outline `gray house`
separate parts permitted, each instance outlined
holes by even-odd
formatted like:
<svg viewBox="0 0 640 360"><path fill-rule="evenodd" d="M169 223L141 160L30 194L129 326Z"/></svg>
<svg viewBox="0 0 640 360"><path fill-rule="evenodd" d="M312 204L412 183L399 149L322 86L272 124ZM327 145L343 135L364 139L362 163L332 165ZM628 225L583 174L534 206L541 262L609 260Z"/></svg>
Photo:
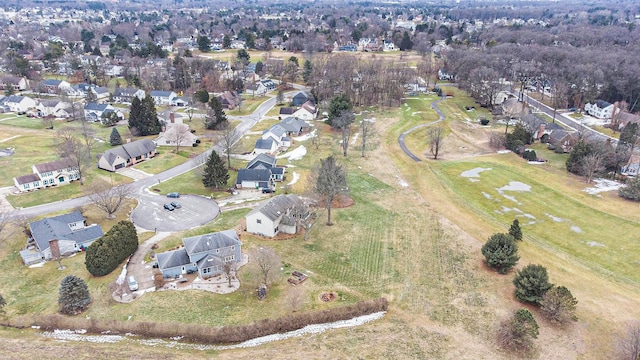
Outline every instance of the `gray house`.
<svg viewBox="0 0 640 360"><path fill-rule="evenodd" d="M206 278L218 275L224 273L224 263L237 263L242 261L241 243L235 231L233 229L191 237L184 238L182 248L157 254L158 267L165 278L175 277L184 274L197 272L201 278Z"/></svg>
<svg viewBox="0 0 640 360"><path fill-rule="evenodd" d="M85 219L79 211L75 211L71 213L44 219L30 223L31 236L30 243L33 243L20 252L23 261L27 265L44 260L52 260L51 244L56 242L62 256L69 255L82 250L87 247L93 242L103 236L103 232L100 226L96 224L87 225Z"/></svg>
<svg viewBox="0 0 640 360"><path fill-rule="evenodd" d="M308 93L304 91L300 91L292 98L292 102L293 106L297 106L298 107L303 105L303 104L311 99Z"/></svg>
<svg viewBox="0 0 640 360"><path fill-rule="evenodd" d="M97 167L109 171L115 171L121 168L133 165L153 157L157 154L156 145L152 140L147 139L144 139L129 143L109 150L97 155L98 162Z"/></svg>
<svg viewBox="0 0 640 360"><path fill-rule="evenodd" d="M284 177L285 168L276 166L277 160L276 158L265 154L260 154L249 162L245 169L238 169L238 177L235 186L239 189L259 189L272 188L275 184L276 181L282 181Z"/></svg>

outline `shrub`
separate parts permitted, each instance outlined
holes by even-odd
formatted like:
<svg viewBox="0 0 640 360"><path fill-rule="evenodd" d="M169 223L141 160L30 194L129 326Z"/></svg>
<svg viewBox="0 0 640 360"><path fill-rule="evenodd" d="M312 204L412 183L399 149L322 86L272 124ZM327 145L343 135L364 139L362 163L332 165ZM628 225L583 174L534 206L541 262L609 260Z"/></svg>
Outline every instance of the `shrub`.
<svg viewBox="0 0 640 360"><path fill-rule="evenodd" d="M636 201L640 201L640 177L636 177L634 178L629 178L626 182L626 186L620 188L618 192L619 196L628 200Z"/></svg>
<svg viewBox="0 0 640 360"><path fill-rule="evenodd" d="M133 254L138 249L138 237L134 225L129 221L121 221L115 225L104 235L93 243L87 248L85 260L85 266L90 273L95 276L103 276L110 273L119 266L122 261Z"/></svg>
<svg viewBox="0 0 640 360"><path fill-rule="evenodd" d="M498 343L505 349L513 351L528 351L532 349L533 345L533 339L536 339L539 333L539 327L536 321L530 311L526 309L518 309L513 315L501 322L498 332Z"/></svg>
<svg viewBox="0 0 640 360"><path fill-rule="evenodd" d="M481 119L480 121L481 125L485 126L489 124L490 120L488 119Z"/></svg>
<svg viewBox="0 0 640 360"><path fill-rule="evenodd" d="M535 150L530 149L526 149L523 153L523 158L529 161L536 161L537 159L537 155L535 151Z"/></svg>
<svg viewBox="0 0 640 360"><path fill-rule="evenodd" d="M499 274L504 274L516 264L519 259L518 253L518 248L513 237L508 234L498 233L491 236L483 246L481 250L486 259L487 265L497 270Z"/></svg>
<svg viewBox="0 0 640 360"><path fill-rule="evenodd" d="M515 295L519 301L538 305L542 302L544 294L553 286L548 280L547 269L541 265L531 264L516 273L513 283L516 286Z"/></svg>
<svg viewBox="0 0 640 360"><path fill-rule="evenodd" d="M165 284L165 280L163 274L159 271L155 271L153 277L154 283L156 290L161 289Z"/></svg>
<svg viewBox="0 0 640 360"><path fill-rule="evenodd" d="M519 225L519 221L518 219L514 219L508 233L510 235L516 240L518 241L522 240L522 231Z"/></svg>
<svg viewBox="0 0 640 360"><path fill-rule="evenodd" d="M60 306L60 312L69 315L74 315L82 312L86 310L91 302L91 298L86 283L81 279L76 276L70 275L62 279L59 291L59 296L58 303Z"/></svg>
<svg viewBox="0 0 640 360"><path fill-rule="evenodd" d="M541 311L544 317L553 322L560 324L565 324L575 319L575 312L577 301L566 287L562 286L552 288L544 294L541 304Z"/></svg>

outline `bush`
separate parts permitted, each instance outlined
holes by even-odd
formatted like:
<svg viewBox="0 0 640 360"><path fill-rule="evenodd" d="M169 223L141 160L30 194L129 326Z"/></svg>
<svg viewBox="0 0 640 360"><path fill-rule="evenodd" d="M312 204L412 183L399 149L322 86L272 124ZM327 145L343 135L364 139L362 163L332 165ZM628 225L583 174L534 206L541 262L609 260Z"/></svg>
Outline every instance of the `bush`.
<svg viewBox="0 0 640 360"><path fill-rule="evenodd" d="M547 269L541 265L531 264L516 273L513 283L516 286L515 295L519 301L538 305L542 302L544 294L553 286L548 280Z"/></svg>
<svg viewBox="0 0 640 360"><path fill-rule="evenodd" d="M486 259L487 265L497 270L499 274L504 274L516 264L519 259L518 253L518 248L513 237L508 234L498 233L491 236L482 248L481 250Z"/></svg>
<svg viewBox="0 0 640 360"><path fill-rule="evenodd" d="M519 221L518 219L514 219L508 233L510 235L517 241L523 240L522 239L522 233L521 229L519 225Z"/></svg>
<svg viewBox="0 0 640 360"><path fill-rule="evenodd" d="M74 315L82 312L86 310L91 302L91 298L86 283L81 279L76 276L70 275L62 279L59 291L59 296L58 303L60 306L60 312L69 315Z"/></svg>
<svg viewBox="0 0 640 360"><path fill-rule="evenodd" d="M508 350L515 351L522 351L526 352L531 350L533 346L533 339L536 339L539 334L539 327L536 321L530 311L526 309L519 309L510 317L501 322L500 327L498 330L498 341L501 347Z"/></svg>
<svg viewBox="0 0 640 360"><path fill-rule="evenodd" d="M486 119L481 119L480 121L481 125L485 126L489 124L490 120Z"/></svg>
<svg viewBox="0 0 640 360"><path fill-rule="evenodd" d="M634 178L629 178L626 182L626 186L620 188L618 192L619 196L628 200L636 201L640 201L640 177L636 177Z"/></svg>
<svg viewBox="0 0 640 360"><path fill-rule="evenodd" d="M541 304L541 311L544 317L553 322L560 324L565 324L576 319L575 312L577 301L566 287L562 286L554 287L544 294Z"/></svg>
<svg viewBox="0 0 640 360"><path fill-rule="evenodd" d="M505 136L504 134L495 132L492 132L490 135L489 142L489 146L493 149L500 149L506 146L505 141L506 141Z"/></svg>
<svg viewBox="0 0 640 360"><path fill-rule="evenodd" d="M154 283L156 290L161 289L165 284L165 280L162 273L159 271L155 271L153 277Z"/></svg>
<svg viewBox="0 0 640 360"><path fill-rule="evenodd" d="M526 149L523 153L523 158L529 161L536 161L537 159L537 155L535 151L535 150L530 149Z"/></svg>
<svg viewBox="0 0 640 360"><path fill-rule="evenodd" d="M122 261L133 254L138 249L138 237L134 225L129 221L121 221L115 225L102 237L90 245L87 249L85 259L85 266L90 273L95 276L103 276L110 273L119 266Z"/></svg>

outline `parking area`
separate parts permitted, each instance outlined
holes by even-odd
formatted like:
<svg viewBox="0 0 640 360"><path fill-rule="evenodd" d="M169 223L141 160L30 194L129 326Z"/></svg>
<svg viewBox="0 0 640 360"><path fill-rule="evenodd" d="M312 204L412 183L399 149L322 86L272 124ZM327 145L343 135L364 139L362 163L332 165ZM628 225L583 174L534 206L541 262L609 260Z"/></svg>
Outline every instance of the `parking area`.
<svg viewBox="0 0 640 360"><path fill-rule="evenodd" d="M178 198L171 198L161 195L147 193L138 196L139 203L135 210L131 213L131 218L135 225L144 229L157 232L186 230L203 225L213 220L220 212L219 206L214 200L200 196L194 195L182 195ZM165 209L165 204L169 204L172 202L178 202L182 207L171 210Z"/></svg>

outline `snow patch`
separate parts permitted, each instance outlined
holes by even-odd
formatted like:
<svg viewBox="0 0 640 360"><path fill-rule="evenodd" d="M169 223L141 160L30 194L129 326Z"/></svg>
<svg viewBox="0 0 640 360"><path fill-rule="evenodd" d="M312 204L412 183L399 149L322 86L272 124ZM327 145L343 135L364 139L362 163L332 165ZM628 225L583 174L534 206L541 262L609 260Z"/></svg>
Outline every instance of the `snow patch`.
<svg viewBox="0 0 640 360"><path fill-rule="evenodd" d="M353 145L355 145L360 133L358 131L351 140L350 144Z"/></svg>
<svg viewBox="0 0 640 360"><path fill-rule="evenodd" d="M531 186L527 184L521 182L515 181L510 181L509 184L497 189L496 190L501 193L505 191L527 192L531 191Z"/></svg>
<svg viewBox="0 0 640 360"><path fill-rule="evenodd" d="M596 186L588 188L585 188L584 191L590 194L595 195L599 194L601 192L614 191L619 189L625 185L615 181L599 178L594 180Z"/></svg>
<svg viewBox="0 0 640 360"><path fill-rule="evenodd" d="M123 267L121 272L116 281L116 284L121 285L124 283L127 275L127 272L126 263Z"/></svg>
<svg viewBox="0 0 640 360"><path fill-rule="evenodd" d="M296 183L299 180L300 176L297 172L294 171L292 177L293 175L293 177L292 181L288 183L288 185L292 185Z"/></svg>
<svg viewBox="0 0 640 360"><path fill-rule="evenodd" d="M605 247L605 245L594 241L589 241L591 242L587 242L587 246L588 245L591 247Z"/></svg>
<svg viewBox="0 0 640 360"><path fill-rule="evenodd" d="M497 153L500 154L507 154L512 152L509 150L498 150Z"/></svg>
<svg viewBox="0 0 640 360"><path fill-rule="evenodd" d="M398 178L398 184L399 182L400 186L404 188L409 187L409 184L400 177L401 176L396 175L397 180Z"/></svg>
<svg viewBox="0 0 640 360"><path fill-rule="evenodd" d="M565 221L565 219L558 217L555 216L551 214L546 213L544 214L555 222L561 222Z"/></svg>
<svg viewBox="0 0 640 360"><path fill-rule="evenodd" d="M285 158L289 160L289 161L300 160L306 155L307 151L305 146L303 145L302 145L297 148L287 153L277 156L277 158Z"/></svg>
<svg viewBox="0 0 640 360"><path fill-rule="evenodd" d="M489 194L485 192L482 192L482 195L487 199L492 199L492 196Z"/></svg>
<svg viewBox="0 0 640 360"><path fill-rule="evenodd" d="M316 135L317 129L315 129L309 133L296 137L292 137L293 140L298 141L305 141L312 138L316 137Z"/></svg>
<svg viewBox="0 0 640 360"><path fill-rule="evenodd" d="M460 176L467 178L479 178L481 172L486 171L492 170L492 168L483 168L479 167L469 170L465 171L460 174ZM475 180L470 180L473 181Z"/></svg>
<svg viewBox="0 0 640 360"><path fill-rule="evenodd" d="M84 335L85 331L80 330L76 331L68 330L55 330L52 332L44 332L43 335L47 337L53 338L58 340L69 341L78 341L96 343L116 343L126 339L124 336L118 335Z"/></svg>
<svg viewBox="0 0 640 360"><path fill-rule="evenodd" d="M570 227L570 230L577 233L582 233L582 229L579 227L574 225Z"/></svg>

